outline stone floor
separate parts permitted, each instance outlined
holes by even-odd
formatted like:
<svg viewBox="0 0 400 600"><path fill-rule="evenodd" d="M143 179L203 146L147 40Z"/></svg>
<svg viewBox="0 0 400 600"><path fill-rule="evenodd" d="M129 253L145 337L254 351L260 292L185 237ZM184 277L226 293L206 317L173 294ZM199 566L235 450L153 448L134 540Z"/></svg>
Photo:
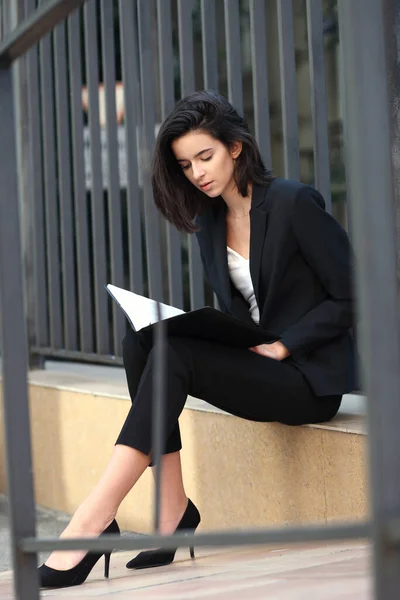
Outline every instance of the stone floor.
<svg viewBox="0 0 400 600"><path fill-rule="evenodd" d="M52 599L77 598L100 598L104 600L195 600L200 598L210 600L332 600L372 600L372 584L369 565L370 551L366 543L351 542L342 544L293 546L288 548L272 547L248 547L229 549L197 549L195 562L190 559L187 551L179 550L175 562L170 566L134 572L125 569L125 562L132 556L132 552L114 553L112 557L109 581L102 578L103 560L98 563L84 585L56 590L43 590L40 597ZM0 600L8 600L13 598L11 578L13 574L9 571L0 574Z"/></svg>
<svg viewBox="0 0 400 600"><path fill-rule="evenodd" d="M60 512L38 507L36 513L37 533L38 537L58 537L70 520L70 516ZM8 500L4 495L0 494L0 572L11 569L12 560L11 559L10 537L8 511ZM49 553L40 553L40 560L44 560Z"/></svg>

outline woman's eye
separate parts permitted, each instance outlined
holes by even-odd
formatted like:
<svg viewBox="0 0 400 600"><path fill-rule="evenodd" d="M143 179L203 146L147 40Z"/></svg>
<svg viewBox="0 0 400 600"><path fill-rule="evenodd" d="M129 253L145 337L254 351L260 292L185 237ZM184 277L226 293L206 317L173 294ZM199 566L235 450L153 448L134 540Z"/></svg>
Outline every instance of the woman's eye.
<svg viewBox="0 0 400 600"><path fill-rule="evenodd" d="M183 170L187 170L190 166L190 164L184 164L186 165L181 165L181 167Z"/></svg>
<svg viewBox="0 0 400 600"><path fill-rule="evenodd" d="M210 157L204 158L201 160L204 162L211 160L211 159L213 155L208 156Z"/></svg>

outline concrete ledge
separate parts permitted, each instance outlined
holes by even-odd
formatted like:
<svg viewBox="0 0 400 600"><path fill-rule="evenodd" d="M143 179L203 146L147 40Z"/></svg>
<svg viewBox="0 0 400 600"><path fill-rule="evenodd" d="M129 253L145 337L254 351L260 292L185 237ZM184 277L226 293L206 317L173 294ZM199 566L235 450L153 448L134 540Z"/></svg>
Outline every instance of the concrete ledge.
<svg viewBox="0 0 400 600"><path fill-rule="evenodd" d="M202 529L290 524L364 518L367 514L365 448L365 416L360 414L341 412L334 421L327 424L297 427L249 422L229 415L193 398L189 398L180 420L183 440L183 470L188 494L198 505L202 513ZM60 362L43 371L30 372L30 403L36 500L42 506L71 513L94 486L107 462L116 438L131 404L122 369L72 366L68 368ZM151 527L152 479L150 472L146 472L121 507L118 520L123 528L135 531L149 531ZM0 491L6 491L4 449L0 445ZM346 401L362 405L363 398L350 397Z"/></svg>

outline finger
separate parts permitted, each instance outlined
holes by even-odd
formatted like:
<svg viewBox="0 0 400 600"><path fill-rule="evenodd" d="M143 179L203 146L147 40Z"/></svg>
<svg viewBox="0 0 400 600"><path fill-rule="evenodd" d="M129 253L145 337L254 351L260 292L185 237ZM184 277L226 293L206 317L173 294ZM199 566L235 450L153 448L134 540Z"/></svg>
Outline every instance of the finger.
<svg viewBox="0 0 400 600"><path fill-rule="evenodd" d="M261 350L260 348L259 354L263 356L263 357L267 357L271 358L271 354L269 353L267 349L262 348Z"/></svg>
<svg viewBox="0 0 400 600"><path fill-rule="evenodd" d="M268 349L264 349L262 353L263 356L274 360L277 360L277 356L276 353L268 351Z"/></svg>

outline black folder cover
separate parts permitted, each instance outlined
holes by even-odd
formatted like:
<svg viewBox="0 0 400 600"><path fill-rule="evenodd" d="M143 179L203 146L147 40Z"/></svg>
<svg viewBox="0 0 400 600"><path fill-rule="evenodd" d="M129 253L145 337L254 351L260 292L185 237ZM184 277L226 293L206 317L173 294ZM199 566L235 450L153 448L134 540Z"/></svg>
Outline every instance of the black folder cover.
<svg viewBox="0 0 400 600"><path fill-rule="evenodd" d="M163 320L167 335L172 336L186 336L199 338L216 342L240 348L247 348L264 343L270 343L279 339L275 334L265 331L256 325L252 325L240 320L233 316L226 314L210 306L199 309ZM153 324L139 330L146 335L153 335L154 328L158 324Z"/></svg>
<svg viewBox="0 0 400 600"><path fill-rule="evenodd" d="M278 339L277 335L264 330L255 324L245 322L235 317L222 312L212 307L205 307L196 310L171 316L162 320L167 336L195 337L239 348L247 348L264 343L270 343ZM128 291L109 285L105 288L124 313L133 329L137 330L127 308L125 302L121 301L120 292L124 293ZM157 323L152 323L139 329L141 335L152 337ZM154 310L154 301L150 300L153 305L151 310ZM140 302L137 309L140 310Z"/></svg>

